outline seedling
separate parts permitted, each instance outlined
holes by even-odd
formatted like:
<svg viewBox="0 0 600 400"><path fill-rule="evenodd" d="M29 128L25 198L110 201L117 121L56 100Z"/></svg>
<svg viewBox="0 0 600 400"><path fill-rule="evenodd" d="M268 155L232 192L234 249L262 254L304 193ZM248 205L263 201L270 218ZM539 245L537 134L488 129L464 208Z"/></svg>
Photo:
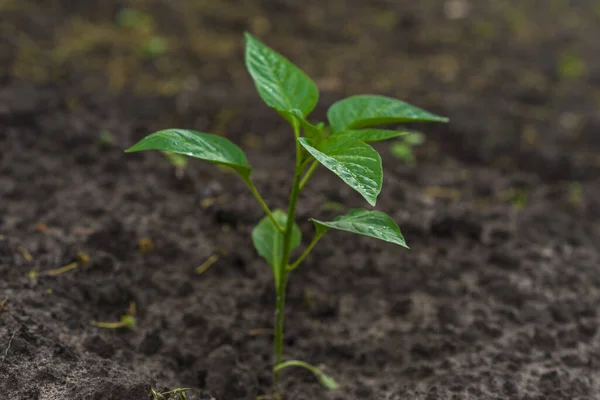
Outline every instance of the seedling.
<svg viewBox="0 0 600 400"><path fill-rule="evenodd" d="M172 166L175 168L175 174L178 179L182 179L183 178L188 161L188 158L180 154L172 152L167 151L163 151L163 153Z"/></svg>
<svg viewBox="0 0 600 400"><path fill-rule="evenodd" d="M383 175L381 156L367 143L403 136L403 131L374 128L379 125L418 122L444 122L448 120L394 98L374 95L358 95L349 97L333 104L327 112L328 126L323 122L311 123L307 118L316 105L319 94L315 84L302 70L246 32L245 63L260 96L267 105L277 111L291 125L295 139L295 170L286 211L269 207L251 180L252 169L243 151L229 140L217 135L182 129L168 129L153 133L125 151L132 152L147 150L167 151L201 159L231 169L241 177L266 214L252 231L252 240L257 251L270 266L276 288L274 334L274 357L273 382L276 389L280 380L280 370L292 366L302 367L312 372L325 387L337 388L335 380L314 366L298 360L284 361L283 353L284 333L284 308L288 275L300 265L324 234L331 229L360 234L407 247L399 228L389 216L379 211L354 209L332 221L322 221L311 218L315 228L314 236L306 248L294 261L290 255L301 243L301 231L295 219L298 197L319 165L326 167L374 206L382 187Z"/></svg>
<svg viewBox="0 0 600 400"><path fill-rule="evenodd" d="M122 29L127 29L137 35L142 43L140 48L144 54L150 57L155 57L164 54L168 49L168 41L164 38L155 34L155 22L152 17L145 12L130 8L125 8L120 10L116 17L116 24Z"/></svg>
<svg viewBox="0 0 600 400"><path fill-rule="evenodd" d="M81 265L86 264L90 262L90 257L86 253L80 252L77 255L76 261L74 261L64 266L54 269L49 270L41 273L34 270L29 271L28 276L31 280L37 279L40 275L57 276L65 273L75 269Z"/></svg>
<svg viewBox="0 0 600 400"><path fill-rule="evenodd" d="M581 184L578 182L571 182L569 186L569 202L572 206L576 208L580 208L582 206L583 202L583 190Z"/></svg>
<svg viewBox="0 0 600 400"><path fill-rule="evenodd" d="M136 322L135 318L136 310L135 303L131 302L128 309L126 313L120 317L119 321L115 322L110 322L92 321L91 325L101 328L108 329L119 329L123 328L134 329Z"/></svg>
<svg viewBox="0 0 600 400"><path fill-rule="evenodd" d="M216 254L213 254L204 262L199 266L195 269L196 274L202 274L205 272L220 259L219 258Z"/></svg>
<svg viewBox="0 0 600 400"><path fill-rule="evenodd" d="M99 135L99 140L102 145L107 146L114 144L115 140L114 136L110 131L106 130L102 130Z"/></svg>
<svg viewBox="0 0 600 400"><path fill-rule="evenodd" d="M413 148L420 145L424 142L424 135L419 132L406 131L404 135L396 140L390 147L391 153L398 159L402 161L411 166L415 164L415 160Z"/></svg>

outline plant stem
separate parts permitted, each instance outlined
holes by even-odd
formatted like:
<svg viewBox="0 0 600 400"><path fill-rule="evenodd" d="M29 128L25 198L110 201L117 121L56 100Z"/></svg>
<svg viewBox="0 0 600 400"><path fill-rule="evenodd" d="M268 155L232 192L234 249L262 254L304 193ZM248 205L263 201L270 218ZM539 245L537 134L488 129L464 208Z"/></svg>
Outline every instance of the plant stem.
<svg viewBox="0 0 600 400"><path fill-rule="evenodd" d="M312 175L320 163L316 160L315 159L302 179L301 183L300 184L300 190L302 190L305 186Z"/></svg>
<svg viewBox="0 0 600 400"><path fill-rule="evenodd" d="M107 329L111 329L128 328L133 329L135 326L135 318L131 315L126 315L122 316L119 322L104 322L92 321L91 324L98 327Z"/></svg>
<svg viewBox="0 0 600 400"><path fill-rule="evenodd" d="M74 269L78 267L80 263L76 261L62 267L51 270L47 272L47 274L52 276L56 276Z"/></svg>
<svg viewBox="0 0 600 400"><path fill-rule="evenodd" d="M243 178L245 182L248 186L251 192L261 206L263 210L266 214L271 220L279 232L284 233L284 229L274 217L270 209L262 197L258 192L256 188L249 178Z"/></svg>
<svg viewBox="0 0 600 400"><path fill-rule="evenodd" d="M311 242L304 251L298 258L295 262L287 267L287 271L291 271L295 269L304 259L311 251L316 244L324 234L326 232L324 231L320 232L317 232Z"/></svg>
<svg viewBox="0 0 600 400"><path fill-rule="evenodd" d="M329 389L335 389L339 387L335 379L327 375L322 371L318 368L314 366L303 361L297 360L290 360L281 363L274 367L274 371L278 372L283 369L289 367L299 367L304 368L311 372L315 375L322 385Z"/></svg>
<svg viewBox="0 0 600 400"><path fill-rule="evenodd" d="M316 375L320 374L321 372L318 368L314 366L303 361L297 360L290 360L281 363L274 367L274 371L279 371L285 368L291 367L294 366L304 368L312 372Z"/></svg>
<svg viewBox="0 0 600 400"><path fill-rule="evenodd" d="M302 156L300 144L296 140L296 162L294 178L291 190L288 209L286 225L283 235L283 250L280 265L279 278L276 284L276 304L274 330L274 350L275 366L281 364L283 358L284 324L284 317L285 299L288 273L287 269L291 250L291 242L295 219L296 206L300 190L300 183L302 176ZM280 375L278 370L274 369L273 374L273 382L276 387L280 381ZM296 139L299 135L299 131L298 126L294 123L294 132Z"/></svg>

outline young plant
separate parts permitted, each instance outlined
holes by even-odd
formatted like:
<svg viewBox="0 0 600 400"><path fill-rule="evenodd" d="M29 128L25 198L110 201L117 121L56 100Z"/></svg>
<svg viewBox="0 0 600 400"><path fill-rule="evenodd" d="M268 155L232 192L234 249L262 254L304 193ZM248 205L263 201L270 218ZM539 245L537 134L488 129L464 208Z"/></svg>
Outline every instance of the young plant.
<svg viewBox="0 0 600 400"><path fill-rule="evenodd" d="M306 118L316 106L319 94L316 84L302 71L288 60L246 32L245 39L245 63L260 96L267 105L277 111L291 126L295 139L295 167L287 210L271 209L260 194L251 179L252 170L243 151L239 147L223 137L184 129L167 129L149 135L125 151L161 150L186 155L231 168L242 178L266 215L252 231L252 240L257 251L267 262L272 272L276 291L274 333L274 361L273 376L275 388L280 380L280 370L292 366L305 368L314 373L321 383L329 388L337 387L336 381L317 368L303 361L283 359L285 294L290 272L297 268L327 231L334 229L368 236L407 247L399 228L389 216L379 211L354 209L330 222L311 219L316 230L311 242L294 261L290 255L301 243L301 231L295 220L296 207L299 195L318 166L323 165L362 196L373 207L382 188L383 176L381 156L367 143L398 137L405 133L399 131L374 128L379 125L418 122L446 122L446 119L396 99L374 95L351 96L332 105L327 112L328 126L324 123L312 123Z"/></svg>

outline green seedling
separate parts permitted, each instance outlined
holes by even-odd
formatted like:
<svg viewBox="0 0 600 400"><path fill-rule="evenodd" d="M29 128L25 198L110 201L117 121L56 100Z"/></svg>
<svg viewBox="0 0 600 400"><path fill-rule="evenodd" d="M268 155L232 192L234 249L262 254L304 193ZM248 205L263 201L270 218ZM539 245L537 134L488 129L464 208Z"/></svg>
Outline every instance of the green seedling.
<svg viewBox="0 0 600 400"><path fill-rule="evenodd" d="M414 165L415 163L414 151L413 148L422 144L425 139L423 134L419 132L407 131L406 130L405 134L392 143L390 150L393 156L409 165Z"/></svg>
<svg viewBox="0 0 600 400"><path fill-rule="evenodd" d="M142 11L130 8L125 8L120 10L116 17L116 24L122 29L127 29L137 34L142 42L141 49L144 54L150 57L156 57L165 53L168 49L168 40L155 34L155 23L152 16Z"/></svg>
<svg viewBox="0 0 600 400"><path fill-rule="evenodd" d="M90 262L90 257L86 253L80 252L77 255L76 260L64 266L46 271L42 272L39 272L34 269L29 271L28 276L31 280L37 279L40 275L53 276L58 276L75 269L82 265L86 264Z"/></svg>
<svg viewBox="0 0 600 400"><path fill-rule="evenodd" d="M99 140L102 145L107 146L113 145L115 141L115 137L114 136L110 131L106 130L102 130L99 135Z"/></svg>
<svg viewBox="0 0 600 400"><path fill-rule="evenodd" d="M296 206L300 194L319 165L324 166L361 195L373 207L382 188L383 174L381 156L367 143L403 136L405 132L374 128L379 125L419 122L447 122L446 118L438 116L399 100L378 95L355 95L334 103L327 112L328 123L310 123L307 117L317 104L319 94L316 84L302 71L291 62L250 35L245 35L245 63L260 96L267 105L277 111L291 126L295 139L295 168L286 212L280 209L271 210L251 179L252 169L243 150L227 139L217 135L182 129L168 129L152 133L125 151L132 152L148 150L167 151L200 159L231 169L241 177L266 214L252 231L252 241L259 255L267 261L272 273L276 290L275 303L273 384L277 391L281 369L292 366L305 368L314 374L327 389L337 387L335 380L314 366L298 360L283 360L284 330L284 305L289 274L299 266L326 232L332 229L364 235L407 247L400 230L392 218L382 212L355 208L331 221L323 221L312 218L315 230L312 240L295 260L291 259L292 252L301 244L302 233L295 220Z"/></svg>
<svg viewBox="0 0 600 400"><path fill-rule="evenodd" d="M515 209L520 210L524 209L527 205L529 196L529 194L527 191L523 189L524 190L519 190L516 195L513 199L512 202Z"/></svg>
<svg viewBox="0 0 600 400"><path fill-rule="evenodd" d="M580 208L582 206L583 202L583 190L580 182L571 182L569 186L569 202L572 206L576 208Z"/></svg>
<svg viewBox="0 0 600 400"><path fill-rule="evenodd" d="M558 65L557 66L560 77L566 80L574 80L579 78L586 73L586 64L582 58L575 54L567 53L563 53L557 61Z"/></svg>
<svg viewBox="0 0 600 400"><path fill-rule="evenodd" d="M195 269L196 274L202 274L205 272L220 259L219 258L216 254L212 254L208 259Z"/></svg>
<svg viewBox="0 0 600 400"><path fill-rule="evenodd" d="M185 169L188 163L188 158L181 154L173 152L167 151L162 152L170 163L175 169L175 174L178 179L182 179L185 172Z"/></svg>
<svg viewBox="0 0 600 400"><path fill-rule="evenodd" d="M165 38L158 36L154 36L147 41L144 46L144 50L145 54L151 57L155 57L164 54L168 49L168 42Z"/></svg>
<svg viewBox="0 0 600 400"><path fill-rule="evenodd" d="M101 328L106 329L120 329L124 328L131 329L135 328L136 321L135 318L136 310L135 303L131 302L128 309L126 313L120 317L119 321L115 322L110 322L92 321L91 325Z"/></svg>

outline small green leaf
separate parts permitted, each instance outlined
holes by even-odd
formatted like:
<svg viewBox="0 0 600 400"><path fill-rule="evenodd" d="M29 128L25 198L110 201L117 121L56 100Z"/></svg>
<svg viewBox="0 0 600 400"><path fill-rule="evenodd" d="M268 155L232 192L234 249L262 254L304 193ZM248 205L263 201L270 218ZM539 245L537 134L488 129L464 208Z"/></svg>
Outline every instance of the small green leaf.
<svg viewBox="0 0 600 400"><path fill-rule="evenodd" d="M248 33L245 33L246 41L245 58L246 66L253 79L259 95L267 105L279 111L286 119L290 120L290 114L299 109L304 118L314 109L319 97L317 86L306 74L287 59L272 49L265 45Z"/></svg>
<svg viewBox="0 0 600 400"><path fill-rule="evenodd" d="M259 255L263 257L272 268L274 272L279 271L283 252L283 235L276 227L269 217L264 217L252 231L252 237L253 243ZM291 241L291 245L290 249L292 250L299 246L301 242L301 232L298 225L294 224ZM281 210L274 210L273 216L281 226L285 226L287 222L287 214Z"/></svg>
<svg viewBox="0 0 600 400"><path fill-rule="evenodd" d="M344 130L333 134L332 136L339 137L352 137L360 140L364 142L372 142L381 141L401 136L407 135L409 133L405 131L398 131L371 128L367 129L349 130Z"/></svg>
<svg viewBox="0 0 600 400"><path fill-rule="evenodd" d="M177 129L168 129L159 131L147 136L125 151L128 152L134 152L148 150L160 150L189 156L233 168L236 171L244 178L248 178L251 172L251 168L243 151L236 145L227 139L213 134L203 133L191 130Z"/></svg>
<svg viewBox="0 0 600 400"><path fill-rule="evenodd" d="M408 248L397 224L385 213L378 211L373 211L358 209L354 209L349 211L346 215L340 216L329 222L325 222L314 219L310 219L315 225L317 230L330 228L359 234L390 242Z"/></svg>
<svg viewBox="0 0 600 400"><path fill-rule="evenodd" d="M447 122L448 119L428 112L422 109L396 99L384 96L372 95L355 95L339 101L333 104L329 109L327 115L334 132L349 129L355 129L384 124L397 123L420 122Z"/></svg>
<svg viewBox="0 0 600 400"><path fill-rule="evenodd" d="M382 187L383 179L383 173L381 157L371 146L357 139L349 137L333 137L321 142L317 148L313 147L312 142L306 138L300 138L298 139L302 146L317 160L327 168L333 172L351 187L363 196L370 204L374 206Z"/></svg>

